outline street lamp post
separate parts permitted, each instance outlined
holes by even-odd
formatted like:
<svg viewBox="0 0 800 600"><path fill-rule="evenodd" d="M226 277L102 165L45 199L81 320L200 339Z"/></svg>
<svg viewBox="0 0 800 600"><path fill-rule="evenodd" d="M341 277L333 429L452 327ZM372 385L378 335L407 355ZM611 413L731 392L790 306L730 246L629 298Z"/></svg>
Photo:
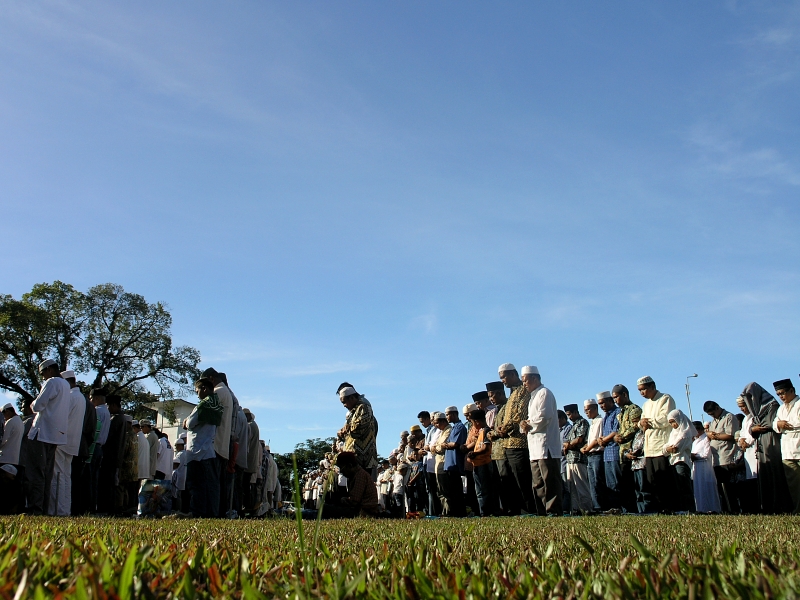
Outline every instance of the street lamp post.
<svg viewBox="0 0 800 600"><path fill-rule="evenodd" d="M694 421L693 418L690 400L690 388L689 379L698 377L697 373L686 377L686 385L685 385L687 400L690 416L690 420Z"/></svg>

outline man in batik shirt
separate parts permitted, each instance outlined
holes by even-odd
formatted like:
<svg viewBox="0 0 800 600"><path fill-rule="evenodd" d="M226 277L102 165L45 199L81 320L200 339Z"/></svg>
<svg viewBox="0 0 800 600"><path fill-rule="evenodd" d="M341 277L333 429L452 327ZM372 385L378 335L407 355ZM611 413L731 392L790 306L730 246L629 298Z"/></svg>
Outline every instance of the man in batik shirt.
<svg viewBox="0 0 800 600"><path fill-rule="evenodd" d="M522 433L519 428L520 422L527 419L530 394L524 386L514 365L510 363L505 363L499 367L498 372L503 383L510 391L508 402L499 427L497 421L500 415L496 418L495 429L502 437L505 450L506 459L519 488L522 498L522 508L530 514L538 514L545 511L543 505L540 512L537 508L537 501L533 492L533 483L528 448L527 435Z"/></svg>
<svg viewBox="0 0 800 600"><path fill-rule="evenodd" d="M375 421L371 407L365 402L361 398L354 388L348 386L339 391L341 404L350 411L346 424L339 432L339 437L344 443L344 452L354 452L359 465L373 476L373 481L377 474L377 468L378 462L377 457Z"/></svg>
<svg viewBox="0 0 800 600"><path fill-rule="evenodd" d="M611 393L614 401L620 410L619 419L619 429L614 439L619 445L621 473L620 480L620 492L623 511L633 513L638 512L634 476L632 468L632 461L626 456L630 449L638 428L638 424L642 413L641 408L631 402L628 390L625 385L619 384L614 386Z"/></svg>

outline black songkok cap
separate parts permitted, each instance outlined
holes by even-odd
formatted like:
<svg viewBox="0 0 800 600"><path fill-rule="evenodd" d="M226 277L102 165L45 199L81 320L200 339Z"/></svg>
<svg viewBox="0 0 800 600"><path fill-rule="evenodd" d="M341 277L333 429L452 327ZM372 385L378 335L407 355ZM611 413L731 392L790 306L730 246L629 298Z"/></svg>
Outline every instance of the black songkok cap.
<svg viewBox="0 0 800 600"><path fill-rule="evenodd" d="M775 391L786 390L794 387L790 379L785 379L774 382L774 387Z"/></svg>
<svg viewBox="0 0 800 600"><path fill-rule="evenodd" d="M576 404L569 404L564 406L563 410L566 412L578 412L578 405Z"/></svg>
<svg viewBox="0 0 800 600"><path fill-rule="evenodd" d="M213 368L208 368L201 372L201 378L210 378L216 376L218 376L218 372Z"/></svg>
<svg viewBox="0 0 800 600"><path fill-rule="evenodd" d="M501 381L497 381L495 382L491 382L486 384L486 387L485 385L487 391L500 391L504 389L504 385Z"/></svg>
<svg viewBox="0 0 800 600"><path fill-rule="evenodd" d="M482 391L472 394L472 397L473 401L477 403L477 402L490 399L489 398L488 391Z"/></svg>

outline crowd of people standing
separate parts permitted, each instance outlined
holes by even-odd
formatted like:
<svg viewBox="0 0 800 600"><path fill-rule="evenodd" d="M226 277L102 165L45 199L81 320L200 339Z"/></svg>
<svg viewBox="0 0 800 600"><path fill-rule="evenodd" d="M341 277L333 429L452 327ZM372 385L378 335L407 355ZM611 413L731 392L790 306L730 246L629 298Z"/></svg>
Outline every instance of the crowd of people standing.
<svg viewBox="0 0 800 600"><path fill-rule="evenodd" d="M378 425L368 400L345 381L336 392L347 411L346 423L338 433L334 451L340 453L305 479L307 497L319 503L327 490L333 516L478 516L688 513L767 514L800 513L800 403L789 378L773 383L780 402L757 383L749 383L736 400L741 413L732 414L711 400L702 405L707 421L691 421L648 375L636 380L641 406L633 401L627 386L619 384L583 402L583 415L578 404L566 404L559 410L553 392L543 385L538 368L526 365L519 373L511 362L499 366L499 381L488 382L461 411L454 405L439 411L419 411L418 422L400 434L400 444L379 464L376 448ZM339 461L360 476L355 496Z"/></svg>
<svg viewBox="0 0 800 600"><path fill-rule="evenodd" d="M180 426L182 433L172 442L147 419L136 420L122 411L122 398L102 387L90 389L88 396L81 391L73 371L61 371L52 358L39 364L39 373L44 383L36 398L22 406L21 416L11 402L4 405L0 428L0 514L67 515L99 514L111 516L142 515L143 497L160 488L165 497L160 507L175 515L204 517L261 516L274 509L282 500L277 465L262 439L253 413L242 406L228 386L226 374L207 368L194 386L200 401Z"/></svg>

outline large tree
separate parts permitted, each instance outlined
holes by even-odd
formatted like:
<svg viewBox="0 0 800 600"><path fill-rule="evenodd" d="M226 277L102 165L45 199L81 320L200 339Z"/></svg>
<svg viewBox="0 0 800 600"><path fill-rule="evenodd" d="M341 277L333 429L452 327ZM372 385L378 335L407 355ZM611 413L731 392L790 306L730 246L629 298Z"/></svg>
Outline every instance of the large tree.
<svg viewBox="0 0 800 600"><path fill-rule="evenodd" d="M126 292L121 286L113 284L98 285L83 293L57 280L51 284L38 284L18 301L7 294L0 296L0 388L16 393L23 404L32 401L40 387L37 365L46 358L55 358L62 369L70 368L87 377L89 387L106 387L109 392L122 395L130 409L135 410L144 402L159 399L168 401L189 390L192 382L198 375L199 351L189 346L173 347L170 330L172 322L167 306L159 302L150 305L141 295Z"/></svg>
<svg viewBox="0 0 800 600"><path fill-rule="evenodd" d="M319 462L325 458L327 453L332 452L332 444L336 441L333 437L324 439L320 438L309 439L296 445L294 451L284 454L274 454L273 456L279 468L279 480L282 486L287 487L293 484L293 464L292 455L294 455L297 461L298 471L301 475L307 471L318 468Z"/></svg>

